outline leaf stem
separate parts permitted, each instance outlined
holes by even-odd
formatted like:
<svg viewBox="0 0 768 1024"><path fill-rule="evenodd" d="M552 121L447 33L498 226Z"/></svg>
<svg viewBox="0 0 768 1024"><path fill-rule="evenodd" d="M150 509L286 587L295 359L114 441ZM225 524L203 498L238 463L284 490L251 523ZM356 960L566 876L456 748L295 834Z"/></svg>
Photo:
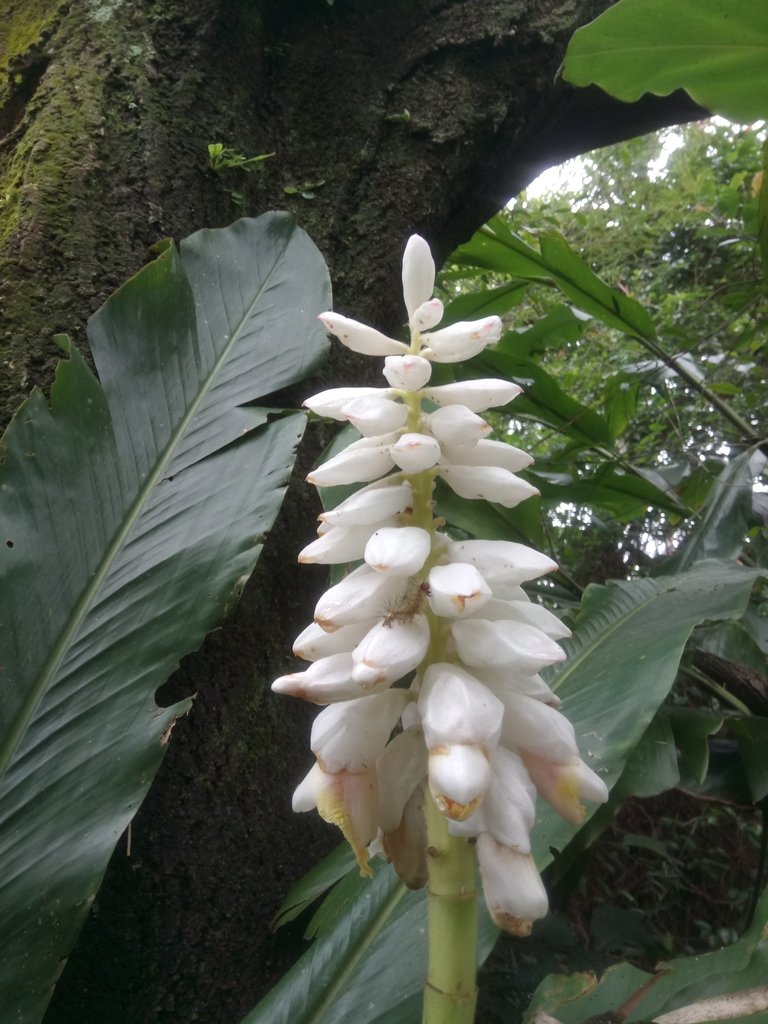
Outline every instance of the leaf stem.
<svg viewBox="0 0 768 1024"><path fill-rule="evenodd" d="M475 848L464 839L449 835L446 819L435 806L427 789L425 793L425 811L427 823L428 887L428 928L429 962L423 1009L423 1024L473 1024L477 994L476 981L477 946L477 896L475 880Z"/></svg>

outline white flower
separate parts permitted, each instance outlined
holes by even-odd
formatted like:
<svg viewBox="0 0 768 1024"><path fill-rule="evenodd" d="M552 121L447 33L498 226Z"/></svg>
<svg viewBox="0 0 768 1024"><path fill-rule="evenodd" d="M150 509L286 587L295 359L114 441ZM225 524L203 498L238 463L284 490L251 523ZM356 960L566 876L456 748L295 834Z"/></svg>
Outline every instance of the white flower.
<svg viewBox="0 0 768 1024"><path fill-rule="evenodd" d="M417 527L404 527L400 528L384 528L377 530L366 544L364 554L365 562L378 573L388 574L399 577L410 577L421 570L429 554L431 546L431 538L429 532Z"/></svg>
<svg viewBox="0 0 768 1024"><path fill-rule="evenodd" d="M416 355L406 355L404 356L390 356L385 358L383 373L389 384L394 388L410 392L418 391L431 378L432 366L428 360Z"/></svg>
<svg viewBox="0 0 768 1024"><path fill-rule="evenodd" d="M430 300L434 289L435 275L435 266L428 243L421 236L413 234L409 239L405 248L402 264L402 275L403 293L410 324L418 329L413 322L415 315L422 305Z"/></svg>
<svg viewBox="0 0 768 1024"><path fill-rule="evenodd" d="M429 626L425 615L417 614L405 622L382 620L369 631L352 652L354 667L351 674L354 681L365 689L391 684L417 668L426 655L430 638Z"/></svg>
<svg viewBox="0 0 768 1024"><path fill-rule="evenodd" d="M361 772L375 765L376 759L382 751L406 704L412 700L412 695L407 691L399 689L391 689L344 703L332 704L321 711L314 721L311 734L311 747L324 771L334 773L342 771Z"/></svg>
<svg viewBox="0 0 768 1024"><path fill-rule="evenodd" d="M462 497L471 499L480 498L511 508L528 498L539 494L538 490L526 481L519 478L505 469L493 466L458 466L440 465L439 474L454 491Z"/></svg>
<svg viewBox="0 0 768 1024"><path fill-rule="evenodd" d="M484 439L480 439L474 443L449 446L442 446L442 461L449 465L480 466L495 466L515 473L531 464L534 460L527 453L505 442Z"/></svg>
<svg viewBox="0 0 768 1024"><path fill-rule="evenodd" d="M348 348L358 353L373 356L384 356L401 354L407 351L407 345L389 338L373 328L351 319L332 312L327 312L319 315L321 321L329 333L335 336Z"/></svg>
<svg viewBox="0 0 768 1024"><path fill-rule="evenodd" d="M351 651L374 624L374 620L369 620L342 627L330 632L324 630L315 621L305 628L293 644L293 652L296 656L307 661L314 661L338 653Z"/></svg>
<svg viewBox="0 0 768 1024"><path fill-rule="evenodd" d="M410 318L410 323L411 327L420 332L427 331L434 327L439 323L443 316L444 310L442 302L438 298L434 298L421 304L416 310Z"/></svg>
<svg viewBox="0 0 768 1024"><path fill-rule="evenodd" d="M473 614L483 608L491 598L491 590L475 566L458 562L433 567L430 571L428 581L429 604L435 614L451 618Z"/></svg>
<svg viewBox="0 0 768 1024"><path fill-rule="evenodd" d="M378 525L388 526L397 521L393 517L389 517L379 524L353 527L339 526L332 526L324 531L319 537L304 548L299 554L298 561L304 564L318 563L325 564L340 564L361 559L367 543L372 533Z"/></svg>
<svg viewBox="0 0 768 1024"><path fill-rule="evenodd" d="M608 800L608 791L604 782L578 756L562 763L527 752L523 752L523 759L527 770L538 791L564 819L576 825L581 824L587 811L579 800L583 798L600 804Z"/></svg>
<svg viewBox="0 0 768 1024"><path fill-rule="evenodd" d="M557 568L557 564L549 557L533 549L519 543L508 541L469 540L448 543L446 550L446 560L467 562L475 565L493 590L495 582L500 582L506 585L515 585L535 579Z"/></svg>
<svg viewBox="0 0 768 1024"><path fill-rule="evenodd" d="M392 394L389 390L370 387L345 387L329 389L305 400L303 405L318 415L340 420L346 419L343 412L344 407L353 401L362 398L391 398Z"/></svg>
<svg viewBox="0 0 768 1024"><path fill-rule="evenodd" d="M415 433L405 433L391 447L389 453L391 458L397 466L407 473L418 473L433 467L440 460L441 450L439 444L435 438L425 434Z"/></svg>
<svg viewBox="0 0 768 1024"><path fill-rule="evenodd" d="M367 437L384 434L394 431L403 426L407 420L408 410L403 404L384 398L367 396L355 399L343 406L341 411L344 417L362 434Z"/></svg>
<svg viewBox="0 0 768 1024"><path fill-rule="evenodd" d="M325 630L331 632L343 626L363 622L385 615L388 604L402 598L407 588L407 579L375 571L366 564L357 568L325 593L318 602L315 609L315 622Z"/></svg>
<svg viewBox="0 0 768 1024"><path fill-rule="evenodd" d="M546 915L548 907L547 895L530 854L520 853L497 842L489 833L481 833L477 840L477 852L486 904L493 920L497 926L514 935L523 936L530 934L533 921Z"/></svg>
<svg viewBox="0 0 768 1024"><path fill-rule="evenodd" d="M273 692L299 697L314 704L327 704L359 698L365 690L383 689L390 684L383 680L376 684L364 687L353 677L354 662L351 654L346 652L331 655L316 661L305 671L291 674L280 677L271 684Z"/></svg>
<svg viewBox="0 0 768 1024"><path fill-rule="evenodd" d="M490 432L491 428L488 423L464 406L460 405L451 405L438 409L427 417L427 426L429 430L441 445L461 444L471 441L477 441Z"/></svg>
<svg viewBox="0 0 768 1024"><path fill-rule="evenodd" d="M561 647L538 629L524 623L504 621L488 621L477 617L454 621L451 626L451 632L456 644L460 658L468 666L496 666L508 663L513 664L523 672L533 674L546 666L563 660L566 656Z"/></svg>
<svg viewBox="0 0 768 1024"><path fill-rule="evenodd" d="M366 526L380 523L383 519L403 512L410 507L413 499L411 484L404 482L389 486L382 486L378 483L361 489L332 509L321 514L319 518L324 522L334 526Z"/></svg>
<svg viewBox="0 0 768 1024"><path fill-rule="evenodd" d="M307 476L307 481L318 486L328 486L376 480L392 469L394 465L390 452L390 443L382 443L359 448L348 447L328 461L317 467Z"/></svg>
<svg viewBox="0 0 768 1024"><path fill-rule="evenodd" d="M472 837L484 832L490 833L497 842L523 853L530 853L530 833L535 820L535 806L536 790L520 757L503 747L497 747L491 762L491 776L485 797L477 810L462 822L451 822L448 829L452 834Z"/></svg>
<svg viewBox="0 0 768 1024"><path fill-rule="evenodd" d="M497 342L501 336L502 324L499 316L491 316L482 320L458 322L442 329L424 334L423 339L427 346L421 354L435 362L449 363L467 360L483 351L488 345Z"/></svg>
<svg viewBox="0 0 768 1024"><path fill-rule="evenodd" d="M442 406L460 404L475 412L481 412L491 408L506 405L523 392L517 384L502 379L473 379L424 389L423 397Z"/></svg>
<svg viewBox="0 0 768 1024"><path fill-rule="evenodd" d="M499 737L505 707L491 691L461 667L446 662L429 665L425 671L418 702L428 748L460 743L482 745L490 752L494 749Z"/></svg>
<svg viewBox="0 0 768 1024"><path fill-rule="evenodd" d="M428 764L428 776L430 792L439 810L449 819L460 821L473 814L484 796L490 782L491 772L488 754L478 745L468 744L444 744L430 748Z"/></svg>

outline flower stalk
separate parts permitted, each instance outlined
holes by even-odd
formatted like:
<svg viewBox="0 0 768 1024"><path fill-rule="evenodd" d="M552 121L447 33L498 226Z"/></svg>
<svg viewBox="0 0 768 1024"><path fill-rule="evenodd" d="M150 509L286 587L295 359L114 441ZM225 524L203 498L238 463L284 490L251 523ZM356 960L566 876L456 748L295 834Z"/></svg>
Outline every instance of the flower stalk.
<svg viewBox="0 0 768 1024"><path fill-rule="evenodd" d="M518 448L485 438L491 428L479 413L508 404L521 390L507 380L474 380L430 387L432 363L463 362L499 339L502 324L497 316L435 329L443 317L442 302L432 297L436 269L425 240L412 236L403 259L403 288L411 335L409 346L337 313L321 314L324 326L352 351L383 357L387 388L335 388L305 401L310 411L351 423L362 436L307 477L318 486L358 483L361 489L321 517L317 537L302 550L299 561L358 565L318 600L313 623L298 638L293 649L310 667L275 680L273 690L325 706L314 721L310 743L316 762L293 795L295 811L316 810L340 828L355 853L362 875L371 874L369 857L382 852L409 888L428 886L429 971L424 1001L424 1024L472 1024L476 996L477 926L476 861L480 870L485 901L497 925L522 936L547 912L547 897L530 852L537 791L571 822L585 814L579 799L606 800L605 784L580 760L573 730L539 671L566 656L556 641L570 634L556 616L530 599L520 585L556 568L551 559L518 543L452 539L434 513L433 493L438 476L462 498L484 498L512 508L537 490L516 474L532 460Z"/></svg>

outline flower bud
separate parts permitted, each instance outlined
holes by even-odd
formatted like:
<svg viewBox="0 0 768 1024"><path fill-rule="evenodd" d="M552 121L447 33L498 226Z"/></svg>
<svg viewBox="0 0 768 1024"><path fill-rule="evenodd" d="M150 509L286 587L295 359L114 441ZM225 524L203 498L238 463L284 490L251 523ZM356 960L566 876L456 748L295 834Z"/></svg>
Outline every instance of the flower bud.
<svg viewBox="0 0 768 1024"><path fill-rule="evenodd" d="M352 652L353 666L352 679L364 689L391 684L417 668L427 653L430 637L429 626L425 615L417 614L408 621L384 621L373 627Z"/></svg>
<svg viewBox="0 0 768 1024"><path fill-rule="evenodd" d="M530 853L530 833L535 821L535 808L536 790L520 757L503 747L497 747L491 762L491 778L484 798L476 812L462 822L450 822L449 829L450 834L471 837L484 832L490 833L497 842L523 853Z"/></svg>
<svg viewBox="0 0 768 1024"><path fill-rule="evenodd" d="M508 404L522 392L522 388L509 381L498 379L472 379L425 389L423 393L425 398L442 406L460 404L476 413Z"/></svg>
<svg viewBox="0 0 768 1024"><path fill-rule="evenodd" d="M442 446L442 461L449 465L478 466L495 466L515 473L531 465L533 461L532 457L522 450L504 442L485 439L481 439L474 443L446 446Z"/></svg>
<svg viewBox="0 0 768 1024"><path fill-rule="evenodd" d="M320 520L331 525L351 527L377 524L386 518L403 512L412 505L412 488L408 482L387 486L367 487L356 492L333 509L320 514Z"/></svg>
<svg viewBox="0 0 768 1024"><path fill-rule="evenodd" d="M351 445L314 470L306 477L307 481L320 487L371 481L379 478L393 468L394 464L390 454L389 444L353 449Z"/></svg>
<svg viewBox="0 0 768 1024"><path fill-rule="evenodd" d="M367 543L376 526L376 524L356 527L334 526L326 528L318 538L309 544L299 553L298 561L303 564L341 564L361 559ZM381 526L393 526L396 521L392 516L382 521ZM326 526L322 523L321 530Z"/></svg>
<svg viewBox="0 0 768 1024"><path fill-rule="evenodd" d="M509 933L518 936L530 935L533 921L546 916L548 908L547 894L531 856L511 849L497 842L487 832L478 835L477 848L478 858L486 905L495 924Z"/></svg>
<svg viewBox="0 0 768 1024"><path fill-rule="evenodd" d="M314 721L311 733L311 747L324 771L329 772L351 771L360 772L373 766L377 757L383 750L397 721L406 705L413 698L409 692L401 689L390 689L380 693L337 704L333 704L323 709Z"/></svg>
<svg viewBox="0 0 768 1024"><path fill-rule="evenodd" d="M431 569L428 577L429 595L429 604L435 614L451 618L469 615L481 609L491 598L491 589L475 567L467 563L451 563L447 565L436 566Z"/></svg>
<svg viewBox="0 0 768 1024"><path fill-rule="evenodd" d="M315 608L315 622L326 631L331 632L343 626L366 621L383 616L389 603L401 599L407 589L407 579L374 571L366 564L356 569L322 595Z"/></svg>
<svg viewBox="0 0 768 1024"><path fill-rule="evenodd" d="M410 322L413 327L412 318L420 307L430 299L434 290L435 274L435 266L428 243L421 236L414 234L409 239L406 245L402 262L402 279L404 299Z"/></svg>
<svg viewBox="0 0 768 1024"><path fill-rule="evenodd" d="M424 335L423 340L428 347L422 350L421 354L433 361L447 363L466 360L480 353L490 344L497 342L501 336L502 326L499 316L492 316L481 320L460 322Z"/></svg>
<svg viewBox="0 0 768 1024"><path fill-rule="evenodd" d="M400 577L410 577L422 568L430 552L431 544L430 533L418 527L402 527L400 528L383 528L376 531L365 546L364 558L366 563L377 572Z"/></svg>
<svg viewBox="0 0 768 1024"><path fill-rule="evenodd" d="M477 440L490 432L492 428L488 423L465 407L461 405L451 405L437 410L427 417L427 428L442 445L460 444Z"/></svg>
<svg viewBox="0 0 768 1024"><path fill-rule="evenodd" d="M447 663L436 663L428 667L424 674L418 703L427 745L430 750L438 746L458 744L483 744L489 752L495 747L499 737L504 710L504 705L490 690L467 672L458 666Z"/></svg>
<svg viewBox="0 0 768 1024"><path fill-rule="evenodd" d="M554 640L567 638L571 636L571 631L559 618L547 609L525 597L521 600L502 600L493 598L482 606L482 614L472 615L490 621L501 621L508 620L512 623L523 623L539 630L547 636Z"/></svg>
<svg viewBox="0 0 768 1024"><path fill-rule="evenodd" d="M380 794L380 826L385 833L394 831L398 826L402 818L405 806L415 789L420 786L427 773L427 753L422 729L417 726L406 729L391 740L377 759L376 768Z"/></svg>
<svg viewBox="0 0 768 1024"><path fill-rule="evenodd" d="M557 565L551 558L527 546L511 541L498 541L470 540L448 543L445 556L447 560L467 562L476 565L485 580L495 590L495 582L500 581L511 587L537 578L556 569Z"/></svg>
<svg viewBox="0 0 768 1024"><path fill-rule="evenodd" d="M408 416L408 410L404 405L386 398L376 397L365 397L355 399L344 406L341 411L346 419L362 434L367 437L389 433L398 429L405 424Z"/></svg>
<svg viewBox="0 0 768 1024"><path fill-rule="evenodd" d="M280 677L272 683L272 690L277 693L293 696L317 704L328 704L340 701L346 701L362 696L362 687L352 677L354 665L351 653L343 652L317 660L305 671L291 674Z"/></svg>
<svg viewBox="0 0 768 1024"><path fill-rule="evenodd" d="M374 619L342 627L329 633L324 630L316 623L312 623L302 631L294 643L293 652L296 656L307 661L313 661L343 652L350 652L360 641L374 624Z"/></svg>
<svg viewBox="0 0 768 1024"><path fill-rule="evenodd" d="M442 318L444 313L443 303L438 298L433 298L419 306L410 319L410 323L411 327L420 332L427 331L436 326Z"/></svg>
<svg viewBox="0 0 768 1024"><path fill-rule="evenodd" d="M338 338L346 347L355 352L371 356L385 356L403 353L407 351L407 346L401 342L391 339L375 329L350 318L331 312L326 312L318 316L328 332Z"/></svg>
<svg viewBox="0 0 768 1024"><path fill-rule="evenodd" d="M483 666L512 664L521 672L534 674L547 665L563 660L566 656L561 647L538 629L523 623L497 622L470 618L454 621L450 627L461 661L470 666Z"/></svg>
<svg viewBox="0 0 768 1024"><path fill-rule="evenodd" d="M512 508L524 500L540 493L537 488L504 469L490 466L459 466L440 465L439 474L459 496L470 499L480 498Z"/></svg>
<svg viewBox="0 0 768 1024"><path fill-rule="evenodd" d="M357 399L368 397L381 398L392 398L391 390L369 387L344 387L330 389L304 400L303 405L318 415L340 420L345 419L342 409L349 403Z"/></svg>
<svg viewBox="0 0 768 1024"><path fill-rule="evenodd" d="M403 356L390 356L385 359L383 374L391 387L410 392L418 391L431 378L432 366L428 360L416 355L405 355Z"/></svg>
<svg viewBox="0 0 768 1024"><path fill-rule="evenodd" d="M451 745L443 744L430 749L428 764L428 774L430 791L437 807L449 819L461 821L473 814L485 795L491 776L490 764L486 753L477 745L459 744Z"/></svg>
<svg viewBox="0 0 768 1024"><path fill-rule="evenodd" d="M523 752L523 760L530 776L538 791L564 819L575 825L582 824L587 811L578 798L582 798L598 803L605 803L608 798L608 791L604 782L578 756L564 763L558 763L528 752Z"/></svg>
<svg viewBox="0 0 768 1024"><path fill-rule="evenodd" d="M407 473L417 473L430 468L437 463L441 453L439 444L436 439L428 435L417 433L404 433L390 449L390 457L398 467Z"/></svg>

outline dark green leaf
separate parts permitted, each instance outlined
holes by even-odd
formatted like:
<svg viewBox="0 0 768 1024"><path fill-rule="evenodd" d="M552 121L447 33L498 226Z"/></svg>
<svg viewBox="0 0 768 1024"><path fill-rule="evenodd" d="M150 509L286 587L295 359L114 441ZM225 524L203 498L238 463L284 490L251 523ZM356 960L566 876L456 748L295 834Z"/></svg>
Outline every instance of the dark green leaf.
<svg viewBox="0 0 768 1024"><path fill-rule="evenodd" d="M239 597L282 500L304 416L276 414L247 404L307 373L326 347L315 317L330 302L327 275L318 250L286 215L272 214L219 231L199 232L182 244L181 256L171 246L116 293L88 324L101 387L73 348L58 368L49 408L38 391L20 408L4 437L0 481L4 545L0 545L0 639L4 681L0 693L0 761L6 770L0 785L0 1000L6 1018L31 1024L41 1018L56 979L100 882L114 845L133 817L160 763L174 720L189 709L189 701L162 710L153 702L154 691Z"/></svg>
<svg viewBox="0 0 768 1024"><path fill-rule="evenodd" d="M617 784L620 797L636 796L645 798L657 795L675 787L679 781L675 740L671 726L665 715L657 714L651 721L645 732L629 756L623 772Z"/></svg>
<svg viewBox="0 0 768 1024"><path fill-rule="evenodd" d="M744 716L728 720L728 729L736 738L739 751L750 788L753 801L757 802L768 795L768 718L753 716Z"/></svg>
<svg viewBox="0 0 768 1024"><path fill-rule="evenodd" d="M443 326L463 320L485 317L491 315L502 315L519 304L523 299L529 286L527 281L512 280L504 284L493 288L472 290L457 297L447 304L442 322Z"/></svg>
<svg viewBox="0 0 768 1024"><path fill-rule="evenodd" d="M768 116L768 101L765 94L765 70L768 59L768 7L759 0L677 0L673 5L666 0L621 0L590 24L575 32L565 57L564 78L576 85L597 84L621 100L632 103L648 91L663 96L683 87L703 107L738 122L750 123Z"/></svg>
<svg viewBox="0 0 768 1024"><path fill-rule="evenodd" d="M671 725L676 745L681 754L690 775L696 783L701 784L706 777L709 765L709 738L721 728L724 718L723 714L702 708L674 707L665 707L662 712Z"/></svg>
<svg viewBox="0 0 768 1024"><path fill-rule="evenodd" d="M344 843L316 865L305 875L291 886L280 908L272 921L272 928L276 929L293 920L326 891L356 867L356 859L348 843Z"/></svg>

